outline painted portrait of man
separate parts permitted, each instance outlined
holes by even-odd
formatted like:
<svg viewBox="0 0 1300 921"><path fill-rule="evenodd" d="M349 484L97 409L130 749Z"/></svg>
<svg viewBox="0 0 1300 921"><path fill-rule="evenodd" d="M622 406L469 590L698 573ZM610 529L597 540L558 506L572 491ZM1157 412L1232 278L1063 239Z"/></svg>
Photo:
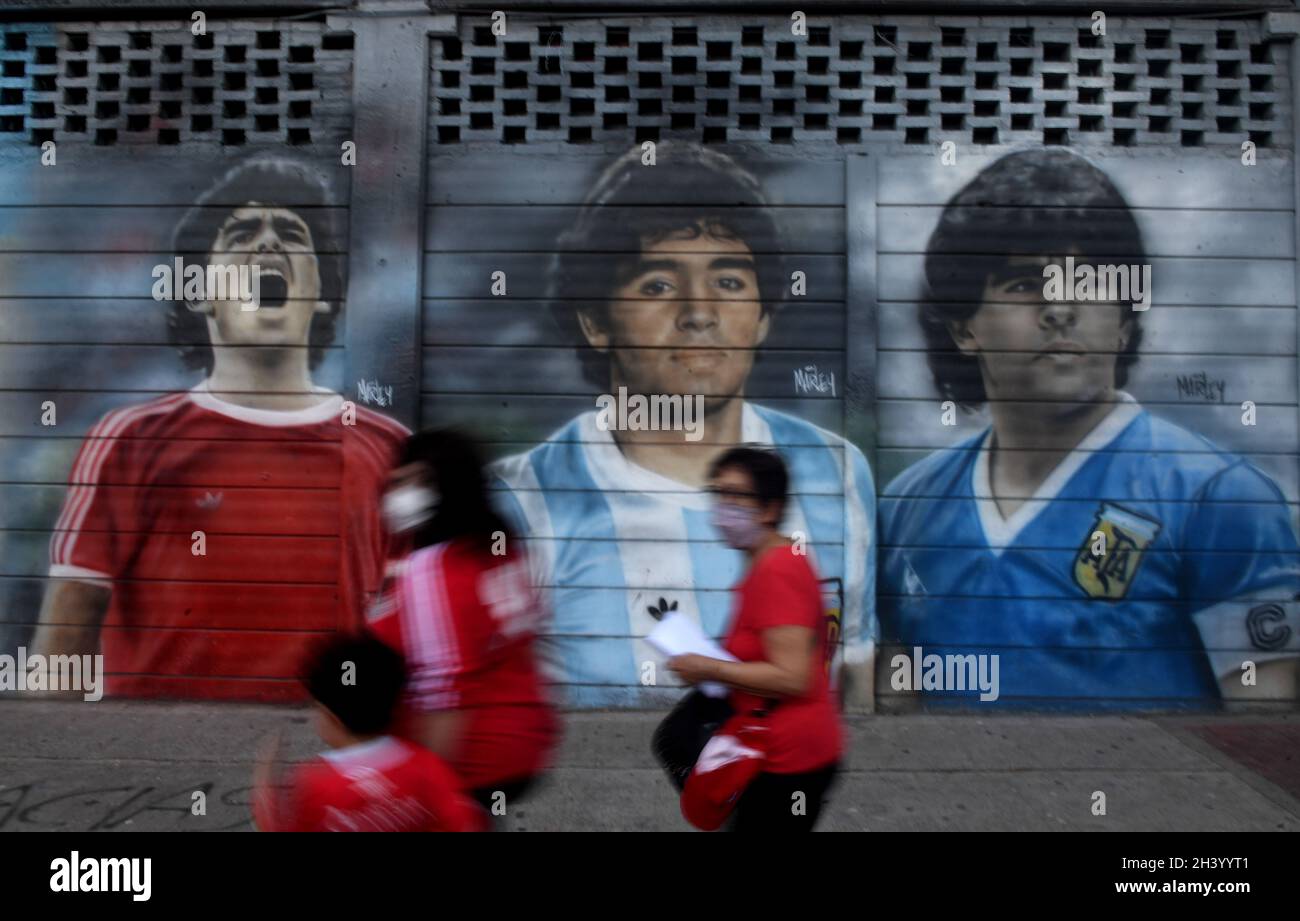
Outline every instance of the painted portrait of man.
<svg viewBox="0 0 1300 921"><path fill-rule="evenodd" d="M900 653L999 655L1001 691L995 706L1107 708L1204 706L1229 697L1295 698L1300 648L1300 554L1286 501L1275 482L1251 462L1144 408L1125 388L1131 370L1141 361L1147 305L1135 296L1068 284L1062 297L1048 285L1071 266L1121 266L1134 273L1150 264L1135 214L1107 174L1086 159L1062 148L1010 153L989 165L947 202L929 239L924 266L927 293L918 315L935 388L948 409L986 410L991 423L976 435L924 458L897 476L881 494L882 642ZM972 703L971 692L917 688L929 699ZM1243 666L1256 673L1257 684L1242 684Z"/></svg>
<svg viewBox="0 0 1300 921"><path fill-rule="evenodd" d="M874 635L874 487L870 470L859 448L814 424L747 399L746 385L774 325L798 322L797 307L780 310L790 283L774 210L755 176L725 153L698 145L664 142L658 146L656 166L645 166L640 147L615 160L595 180L574 222L560 239L550 272L549 301L554 318L574 346L585 380L600 403L563 425L539 446L498 463L502 501L529 538L538 582L548 590L555 618L550 652L571 703L580 706L636 706L669 699L669 675L643 637L667 614L683 611L714 637L723 633L729 616L728 591L741 574L741 554L725 546L709 525L709 498L704 488L710 461L731 446L747 443L774 447L791 468L792 494L783 530L802 535L820 573L842 597L843 660L859 668L871 660ZM606 409L618 394L700 401L703 421L697 432L611 429Z"/></svg>
<svg viewBox="0 0 1300 921"><path fill-rule="evenodd" d="M313 382L312 375L334 338L343 306L338 217L325 178L305 163L284 156L259 156L228 169L183 216L172 234L173 256L202 266L256 267L260 297L252 308L233 293L159 304L181 364L203 376L191 389L111 410L88 431L73 464L66 497L51 539L49 577L32 651L48 655L103 654L109 696L284 700L299 699L298 666L306 645L325 632L361 626L366 595L379 587L386 549L379 507L383 479L407 429L377 412L346 406L342 395Z"/></svg>

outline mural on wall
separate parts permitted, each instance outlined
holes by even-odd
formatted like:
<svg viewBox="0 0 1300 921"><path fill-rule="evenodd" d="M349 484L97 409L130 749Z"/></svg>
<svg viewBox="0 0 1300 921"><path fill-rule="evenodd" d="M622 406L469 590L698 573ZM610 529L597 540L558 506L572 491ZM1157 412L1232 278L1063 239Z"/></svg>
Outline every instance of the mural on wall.
<svg viewBox="0 0 1300 921"><path fill-rule="evenodd" d="M805 545L824 581L844 677L910 704L1095 708L1212 706L1229 697L1300 699L1300 490L1293 150L1282 48L1251 19L1114 21L1108 37L1052 17L834 17L796 38L784 18L701 16L648 19L515 18L509 43L483 17L465 16L376 66L342 25L233 19L200 38L170 22L109 31L90 23L27 27L0 45L13 104L0 157L0 652L104 653L113 696L297 699L297 660L315 636L357 625L385 567L378 489L406 426L462 425L480 436L494 459L494 493L524 539L551 613L545 648L558 688L571 706L663 706L682 692L643 637L668 613L682 612L722 635L742 561L709 526L708 464L729 446L756 442L781 452L793 474L785 529ZM258 310L230 296L154 296L155 266L259 267ZM425 171L354 132L427 80ZM42 138L58 134L62 166L36 166ZM353 221L354 301L346 305L347 221ZM1237 160L1243 138L1258 146L1258 163ZM250 137L261 153L232 159Z"/></svg>
<svg viewBox="0 0 1300 921"><path fill-rule="evenodd" d="M579 362L593 407L560 426L544 443L496 464L504 503L528 538L538 583L548 589L554 620L550 638L551 661L571 703L581 706L625 706L667 701L675 681L644 637L668 612L685 612L714 637L724 634L730 611L728 590L741 576L742 554L725 546L709 524L708 468L713 458L737 443L772 446L783 454L791 471L791 499L782 528L800 539L828 584L828 610L839 609L845 661L868 667L874 635L874 490L871 472L861 450L815 424L752 400L746 389L757 358L775 325L799 322L775 213L755 175L727 154L697 145L664 141L650 154L640 146L613 161L597 176L575 218L555 247L546 290L551 311ZM814 391L834 386L814 366L796 370L794 387Z"/></svg>
<svg viewBox="0 0 1300 921"><path fill-rule="evenodd" d="M935 415L986 410L988 426L914 463L891 481L880 497L882 640L909 674L893 685L936 702L1085 707L1203 705L1220 697L1295 698L1300 646L1300 556L1287 499L1272 478L1249 460L1144 406L1124 388L1144 358L1146 328L1162 309L1162 278L1152 282L1152 262L1132 209L1106 173L1076 153L1058 148L1009 153L984 168L943 206L924 253L925 297L916 313L935 390ZM996 658L997 696L924 674L914 661L928 655ZM1228 307L1213 315L1185 314L1203 335L1244 320ZM1255 424L1252 405L1231 409L1247 428ZM1155 351L1167 350L1177 336L1166 323Z"/></svg>
<svg viewBox="0 0 1300 921"><path fill-rule="evenodd" d="M103 653L108 695L272 700L299 699L299 663L310 642L325 632L359 626L367 595L379 587L386 549L379 513L380 489L406 428L371 410L345 403L343 395L312 380L339 328L343 289L339 211L326 178L306 162L277 154L251 158L225 171L175 226L170 253L149 276L136 269L132 293L149 284L179 365L202 375L197 385L152 400L119 404L89 429L71 467L68 489L50 541L50 576L31 646L42 656ZM235 268L224 291L216 287L207 267ZM257 273L257 289L236 286L239 270Z"/></svg>

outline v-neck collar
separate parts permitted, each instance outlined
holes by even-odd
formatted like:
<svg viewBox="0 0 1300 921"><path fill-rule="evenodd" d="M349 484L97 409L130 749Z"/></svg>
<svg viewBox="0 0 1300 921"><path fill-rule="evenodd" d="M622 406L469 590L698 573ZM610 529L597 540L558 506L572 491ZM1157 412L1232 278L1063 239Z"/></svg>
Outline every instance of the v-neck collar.
<svg viewBox="0 0 1300 921"><path fill-rule="evenodd" d="M990 477L992 425L986 432L979 444L971 476L972 493L988 549L995 555L1000 555L1057 495L1092 455L1109 444L1134 420L1142 409L1129 393L1117 391L1118 403L1057 465L1041 483L1030 498L1025 501L1007 518L1003 518L994 499Z"/></svg>

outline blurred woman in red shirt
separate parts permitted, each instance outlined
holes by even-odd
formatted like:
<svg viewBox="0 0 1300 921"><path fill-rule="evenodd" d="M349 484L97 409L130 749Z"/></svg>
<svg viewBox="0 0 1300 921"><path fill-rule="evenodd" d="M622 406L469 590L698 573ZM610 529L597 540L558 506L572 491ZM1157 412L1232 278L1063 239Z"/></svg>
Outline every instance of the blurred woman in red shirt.
<svg viewBox="0 0 1300 921"><path fill-rule="evenodd" d="M546 613L530 579L526 556L505 522L490 507L479 450L468 437L451 430L419 432L408 439L384 497L385 518L396 541L410 546L369 619L372 632L406 656L410 673L398 732L448 760L471 795L496 817L528 789L547 766L560 734L556 713L544 690L535 643Z"/></svg>
<svg viewBox="0 0 1300 921"><path fill-rule="evenodd" d="M787 502L788 472L777 452L750 447L736 447L722 454L711 467L709 489L714 499L713 522L729 545L746 553L746 571L736 588L734 616L722 646L740 661L730 662L697 654L672 657L667 666L688 683L717 682L731 687L730 701L736 714L769 707L766 764L737 800L731 822L732 831L775 830L810 831L815 825L842 754L842 732L839 716L830 694L828 637L818 576L806 554L777 530Z"/></svg>

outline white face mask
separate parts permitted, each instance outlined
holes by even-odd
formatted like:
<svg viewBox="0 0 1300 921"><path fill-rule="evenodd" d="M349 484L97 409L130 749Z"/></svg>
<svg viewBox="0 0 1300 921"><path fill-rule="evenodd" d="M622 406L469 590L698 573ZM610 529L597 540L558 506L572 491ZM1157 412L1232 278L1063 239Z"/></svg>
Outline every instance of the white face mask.
<svg viewBox="0 0 1300 921"><path fill-rule="evenodd" d="M397 533L414 530L432 518L440 501L438 494L424 485L409 485L396 488L385 493L383 500L383 513L386 524L390 532Z"/></svg>

